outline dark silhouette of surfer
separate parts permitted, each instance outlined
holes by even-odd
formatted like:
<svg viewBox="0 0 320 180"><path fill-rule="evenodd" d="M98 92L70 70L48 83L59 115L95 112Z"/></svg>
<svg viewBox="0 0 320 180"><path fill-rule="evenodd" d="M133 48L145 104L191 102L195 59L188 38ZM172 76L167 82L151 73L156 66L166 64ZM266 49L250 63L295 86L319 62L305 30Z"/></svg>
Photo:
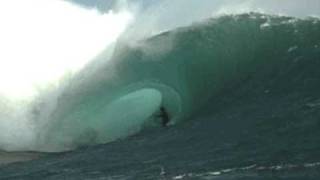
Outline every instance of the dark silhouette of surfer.
<svg viewBox="0 0 320 180"><path fill-rule="evenodd" d="M170 119L169 115L166 110L162 105L160 108L160 114L156 116L160 118L161 118L161 123L163 127L167 127L168 123L169 123Z"/></svg>

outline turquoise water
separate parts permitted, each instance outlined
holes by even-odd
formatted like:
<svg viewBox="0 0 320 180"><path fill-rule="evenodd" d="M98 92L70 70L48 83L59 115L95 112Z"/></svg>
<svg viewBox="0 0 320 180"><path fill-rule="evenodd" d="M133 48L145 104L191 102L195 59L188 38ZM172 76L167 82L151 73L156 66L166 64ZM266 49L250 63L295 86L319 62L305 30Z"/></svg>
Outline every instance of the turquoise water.
<svg viewBox="0 0 320 180"><path fill-rule="evenodd" d="M57 108L52 116L51 124L44 129L39 140L39 149L43 151L71 151L63 153L49 154L46 158L0 168L0 178L25 179L109 179L215 179L266 179L273 177L283 179L302 178L319 179L320 105L320 21L316 18L298 19L289 17L250 13L248 14L223 16L166 32L134 44L119 42L112 57L112 64L101 65L90 72L88 68L95 67L95 62L76 77L65 90L59 99ZM171 126L162 129L154 116L161 105L165 106L172 118ZM114 141L104 145L94 145ZM101 62L99 58L96 63Z"/></svg>

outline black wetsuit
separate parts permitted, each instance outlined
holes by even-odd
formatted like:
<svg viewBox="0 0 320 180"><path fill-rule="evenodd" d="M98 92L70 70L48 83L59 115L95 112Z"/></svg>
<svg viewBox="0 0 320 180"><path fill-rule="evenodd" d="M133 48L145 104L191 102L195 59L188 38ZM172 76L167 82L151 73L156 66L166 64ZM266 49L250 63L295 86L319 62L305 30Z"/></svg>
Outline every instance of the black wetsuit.
<svg viewBox="0 0 320 180"><path fill-rule="evenodd" d="M158 117L160 117L162 121L162 126L165 127L166 127L170 120L169 116L164 107L161 107L160 109L160 113Z"/></svg>

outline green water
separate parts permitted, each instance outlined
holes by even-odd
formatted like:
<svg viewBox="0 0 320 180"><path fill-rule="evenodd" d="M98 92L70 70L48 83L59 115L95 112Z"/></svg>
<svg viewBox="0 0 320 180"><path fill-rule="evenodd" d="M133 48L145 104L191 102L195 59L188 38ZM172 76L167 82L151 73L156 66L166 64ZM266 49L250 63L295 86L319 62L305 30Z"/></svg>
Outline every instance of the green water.
<svg viewBox="0 0 320 180"><path fill-rule="evenodd" d="M100 139L90 139L90 145L122 137L121 140L104 145L92 146L68 153L61 153L28 163L13 165L0 169L0 178L10 177L20 179L44 178L51 179L66 177L77 179L94 179L110 177L112 179L171 179L185 173L185 179L251 179L261 179L276 178L281 179L304 178L315 179L319 178L319 165L308 164L320 162L319 146L320 138L320 21L314 18L304 19L250 13L207 20L191 26L164 33L133 45L120 42L112 59L114 63L110 66L102 67L79 83L75 81L59 100L60 105L53 117L53 124L46 132L45 139L49 146L60 150L66 147L65 143L84 146L87 141L79 141L86 127L91 127ZM156 126L145 127L146 121L152 121L150 114L156 113L160 104L164 104L174 119L173 125L165 129ZM132 135L128 129L138 126L138 130L144 127L140 133L123 139L126 135ZM120 117L127 112L132 113L120 121L112 121L113 117ZM108 131L100 130L103 126L116 128ZM209 174L216 171L222 172L221 176ZM161 169L165 171L166 175L160 175ZM228 171L220 171L229 168L236 170ZM134 124L128 123L138 119ZM126 127L124 132L120 127Z"/></svg>

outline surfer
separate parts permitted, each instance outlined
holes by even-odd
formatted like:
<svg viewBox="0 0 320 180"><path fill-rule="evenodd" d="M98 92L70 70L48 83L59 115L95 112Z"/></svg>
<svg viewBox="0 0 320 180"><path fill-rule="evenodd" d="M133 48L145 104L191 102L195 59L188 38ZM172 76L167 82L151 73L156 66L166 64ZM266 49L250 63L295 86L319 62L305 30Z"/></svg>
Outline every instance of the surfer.
<svg viewBox="0 0 320 180"><path fill-rule="evenodd" d="M163 127L167 127L168 124L170 120L169 116L166 110L162 105L160 108L160 114L156 117L160 117L161 118L161 122Z"/></svg>

